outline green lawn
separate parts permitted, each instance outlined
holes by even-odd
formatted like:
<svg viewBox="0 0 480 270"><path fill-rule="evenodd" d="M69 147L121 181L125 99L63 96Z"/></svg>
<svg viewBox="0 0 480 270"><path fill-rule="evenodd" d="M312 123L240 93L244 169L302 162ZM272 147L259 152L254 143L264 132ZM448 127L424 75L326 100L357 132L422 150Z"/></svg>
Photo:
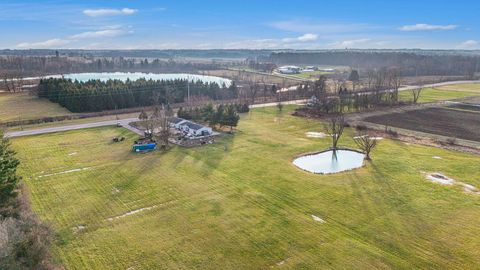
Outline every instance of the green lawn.
<svg viewBox="0 0 480 270"><path fill-rule="evenodd" d="M34 95L30 95L27 93L0 93L0 122L19 120L36 119L36 118L66 115L71 114L71 112L57 104L51 102L45 99L40 99Z"/></svg>
<svg viewBox="0 0 480 270"><path fill-rule="evenodd" d="M372 156L374 161L363 168L334 175L315 175L300 170L291 164L293 157L299 154L328 148L329 139L306 138L305 131L323 131L319 122L290 116L286 113L293 108L286 105L283 115L278 115L275 108L258 109L247 115L243 115L236 135L225 137L212 145L188 149L175 147L166 153L133 154L130 149L134 135L120 128L100 128L13 139L12 143L22 162L20 172L31 193L32 206L42 219L52 224L59 236L52 250L55 258L68 269L267 269L271 268L294 269L474 269L480 265L480 236L477 231L480 220L480 196L466 194L458 186L441 186L425 180L424 172L439 171L455 179L480 187L479 157L435 148L412 145L384 139ZM114 144L110 142L113 136L127 136L127 142ZM353 146L349 129L341 145ZM109 221L108 218L120 216L143 207L143 211ZM324 219L325 223L314 221L311 214ZM86 226L78 232L76 226Z"/></svg>
<svg viewBox="0 0 480 270"><path fill-rule="evenodd" d="M472 85L456 85L448 86L448 88L445 88L446 86L439 88L427 88L422 91L419 98L418 102L422 103L433 102L462 98L473 96L480 96L480 84L476 85L478 87L476 91ZM409 101L413 100L413 96L411 91L401 91L399 95L401 100Z"/></svg>

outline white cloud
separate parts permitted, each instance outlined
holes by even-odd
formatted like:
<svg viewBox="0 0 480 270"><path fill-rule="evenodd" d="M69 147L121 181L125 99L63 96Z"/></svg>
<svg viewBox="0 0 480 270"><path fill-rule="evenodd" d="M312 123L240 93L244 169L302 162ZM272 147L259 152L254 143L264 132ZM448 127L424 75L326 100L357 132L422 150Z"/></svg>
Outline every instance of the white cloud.
<svg viewBox="0 0 480 270"><path fill-rule="evenodd" d="M115 37L123 35L128 33L132 33L132 31L128 31L121 29L103 29L105 30L91 31L85 32L78 34L70 36L71 39L83 39L94 38L111 37Z"/></svg>
<svg viewBox="0 0 480 270"><path fill-rule="evenodd" d="M308 33L301 36L294 38L286 38L282 39L282 42L288 43L293 42L309 42L314 41L318 39L318 35L316 34Z"/></svg>
<svg viewBox="0 0 480 270"><path fill-rule="evenodd" d="M61 39L55 38L56 39L51 39L41 42L32 42L34 43L24 42L16 45L17 48L24 49L37 48L35 49L55 48L57 48L67 44L71 42L70 40Z"/></svg>
<svg viewBox="0 0 480 270"><path fill-rule="evenodd" d="M303 42L314 41L318 39L318 35L309 33L308 33L306 34L305 34L297 38L299 41Z"/></svg>
<svg viewBox="0 0 480 270"><path fill-rule="evenodd" d="M399 28L400 31L426 31L445 30L452 30L457 28L459 26L451 24L447 25L437 25L425 24L421 23L421 24L410 25L406 25Z"/></svg>
<svg viewBox="0 0 480 270"><path fill-rule="evenodd" d="M123 27L120 25L114 25L112 26L106 26L96 31L91 31L83 32L78 34L72 35L62 39L58 38L48 40L40 42L24 42L16 45L17 48L25 49L28 48L58 48L71 43L82 40L87 39L106 38L110 38L128 34L133 33L133 30L128 30L128 28Z"/></svg>
<svg viewBox="0 0 480 270"><path fill-rule="evenodd" d="M139 11L136 9L126 8L122 8L124 9L87 9L83 11L83 14L90 17L113 16L118 15L130 15L135 13Z"/></svg>
<svg viewBox="0 0 480 270"><path fill-rule="evenodd" d="M361 39L356 39L340 41L329 44L331 47L338 48L349 48L361 45L364 45L370 42L372 40L367 38L363 38Z"/></svg>
<svg viewBox="0 0 480 270"><path fill-rule="evenodd" d="M463 42L456 47L459 48L465 48L465 49L478 47L479 44L480 46L480 41L474 40L467 40Z"/></svg>

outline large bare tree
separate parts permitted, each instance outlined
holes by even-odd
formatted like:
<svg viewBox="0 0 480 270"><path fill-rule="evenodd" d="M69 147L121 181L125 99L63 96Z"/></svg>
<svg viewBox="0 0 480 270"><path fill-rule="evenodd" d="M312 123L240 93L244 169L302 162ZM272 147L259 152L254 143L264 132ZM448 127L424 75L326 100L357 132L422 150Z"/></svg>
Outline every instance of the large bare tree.
<svg viewBox="0 0 480 270"><path fill-rule="evenodd" d="M324 127L326 134L332 137L332 148L335 152L336 148L337 150L338 142L343 133L345 126L345 120L343 114L339 113L329 119L329 120L324 126Z"/></svg>
<svg viewBox="0 0 480 270"><path fill-rule="evenodd" d="M170 128L168 122L168 112L163 105L161 109L156 108L154 115L155 118L154 123L155 129L159 131L155 133L158 140L160 144L161 149L167 149L169 144L170 132Z"/></svg>
<svg viewBox="0 0 480 270"><path fill-rule="evenodd" d="M394 68L389 70L388 75L389 85L392 89L391 101L394 103L398 102L399 93L399 89L402 83L402 78L400 72L397 68Z"/></svg>

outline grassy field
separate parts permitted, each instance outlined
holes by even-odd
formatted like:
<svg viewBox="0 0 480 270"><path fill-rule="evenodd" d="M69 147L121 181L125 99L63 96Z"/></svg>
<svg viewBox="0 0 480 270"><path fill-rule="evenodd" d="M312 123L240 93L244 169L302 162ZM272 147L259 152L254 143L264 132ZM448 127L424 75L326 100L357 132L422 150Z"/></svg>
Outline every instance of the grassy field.
<svg viewBox="0 0 480 270"><path fill-rule="evenodd" d="M459 85L443 86L439 88L427 88L422 91L418 102L422 103L433 102L462 98L473 96L480 96L480 84L473 85L467 84ZM409 101L413 100L413 96L411 91L401 91L399 95L400 99L405 101Z"/></svg>
<svg viewBox="0 0 480 270"><path fill-rule="evenodd" d="M459 84L455 85L450 85L438 87L438 89L445 90L453 91L470 92L478 94L480 94L480 84Z"/></svg>
<svg viewBox="0 0 480 270"><path fill-rule="evenodd" d="M101 128L13 139L12 143L22 162L20 172L30 191L33 209L57 231L59 237L53 248L54 257L68 269L369 269L475 269L480 263L480 236L477 231L480 220L480 196L464 193L461 187L434 184L425 179L425 172L441 172L457 180L480 187L479 157L440 149L383 140L373 155L373 162L360 169L334 175L315 175L300 170L291 164L292 158L302 153L325 149L330 139L306 138L305 132L322 130L320 122L293 117L286 113L293 108L288 105L280 116L274 108L257 109L248 115L243 115L236 136L227 135L211 146L188 149L175 147L165 153L133 154L130 149L134 135L120 128ZM349 129L340 145L353 146ZM126 136L127 142L115 144L111 143L112 136ZM326 223L315 221L312 215L322 218Z"/></svg>
<svg viewBox="0 0 480 270"><path fill-rule="evenodd" d="M40 99L27 93L17 93L13 94L7 93L0 93L0 121L6 122L7 121L34 119L41 117L47 117L72 114L71 112L57 104L51 102L45 99Z"/></svg>
<svg viewBox="0 0 480 270"><path fill-rule="evenodd" d="M335 73L333 72L318 71L314 71L312 72L305 72L297 74L292 75L288 75L288 76L300 78L305 79L318 79L318 77L322 75L327 75Z"/></svg>

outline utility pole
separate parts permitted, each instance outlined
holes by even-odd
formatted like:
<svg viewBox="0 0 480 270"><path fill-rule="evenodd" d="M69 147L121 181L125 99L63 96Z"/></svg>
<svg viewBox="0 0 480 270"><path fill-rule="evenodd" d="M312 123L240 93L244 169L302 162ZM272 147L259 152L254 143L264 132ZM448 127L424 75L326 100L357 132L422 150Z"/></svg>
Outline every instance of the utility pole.
<svg viewBox="0 0 480 270"><path fill-rule="evenodd" d="M189 84L190 86L190 80L188 75L187 78L187 102L190 107L190 88Z"/></svg>

